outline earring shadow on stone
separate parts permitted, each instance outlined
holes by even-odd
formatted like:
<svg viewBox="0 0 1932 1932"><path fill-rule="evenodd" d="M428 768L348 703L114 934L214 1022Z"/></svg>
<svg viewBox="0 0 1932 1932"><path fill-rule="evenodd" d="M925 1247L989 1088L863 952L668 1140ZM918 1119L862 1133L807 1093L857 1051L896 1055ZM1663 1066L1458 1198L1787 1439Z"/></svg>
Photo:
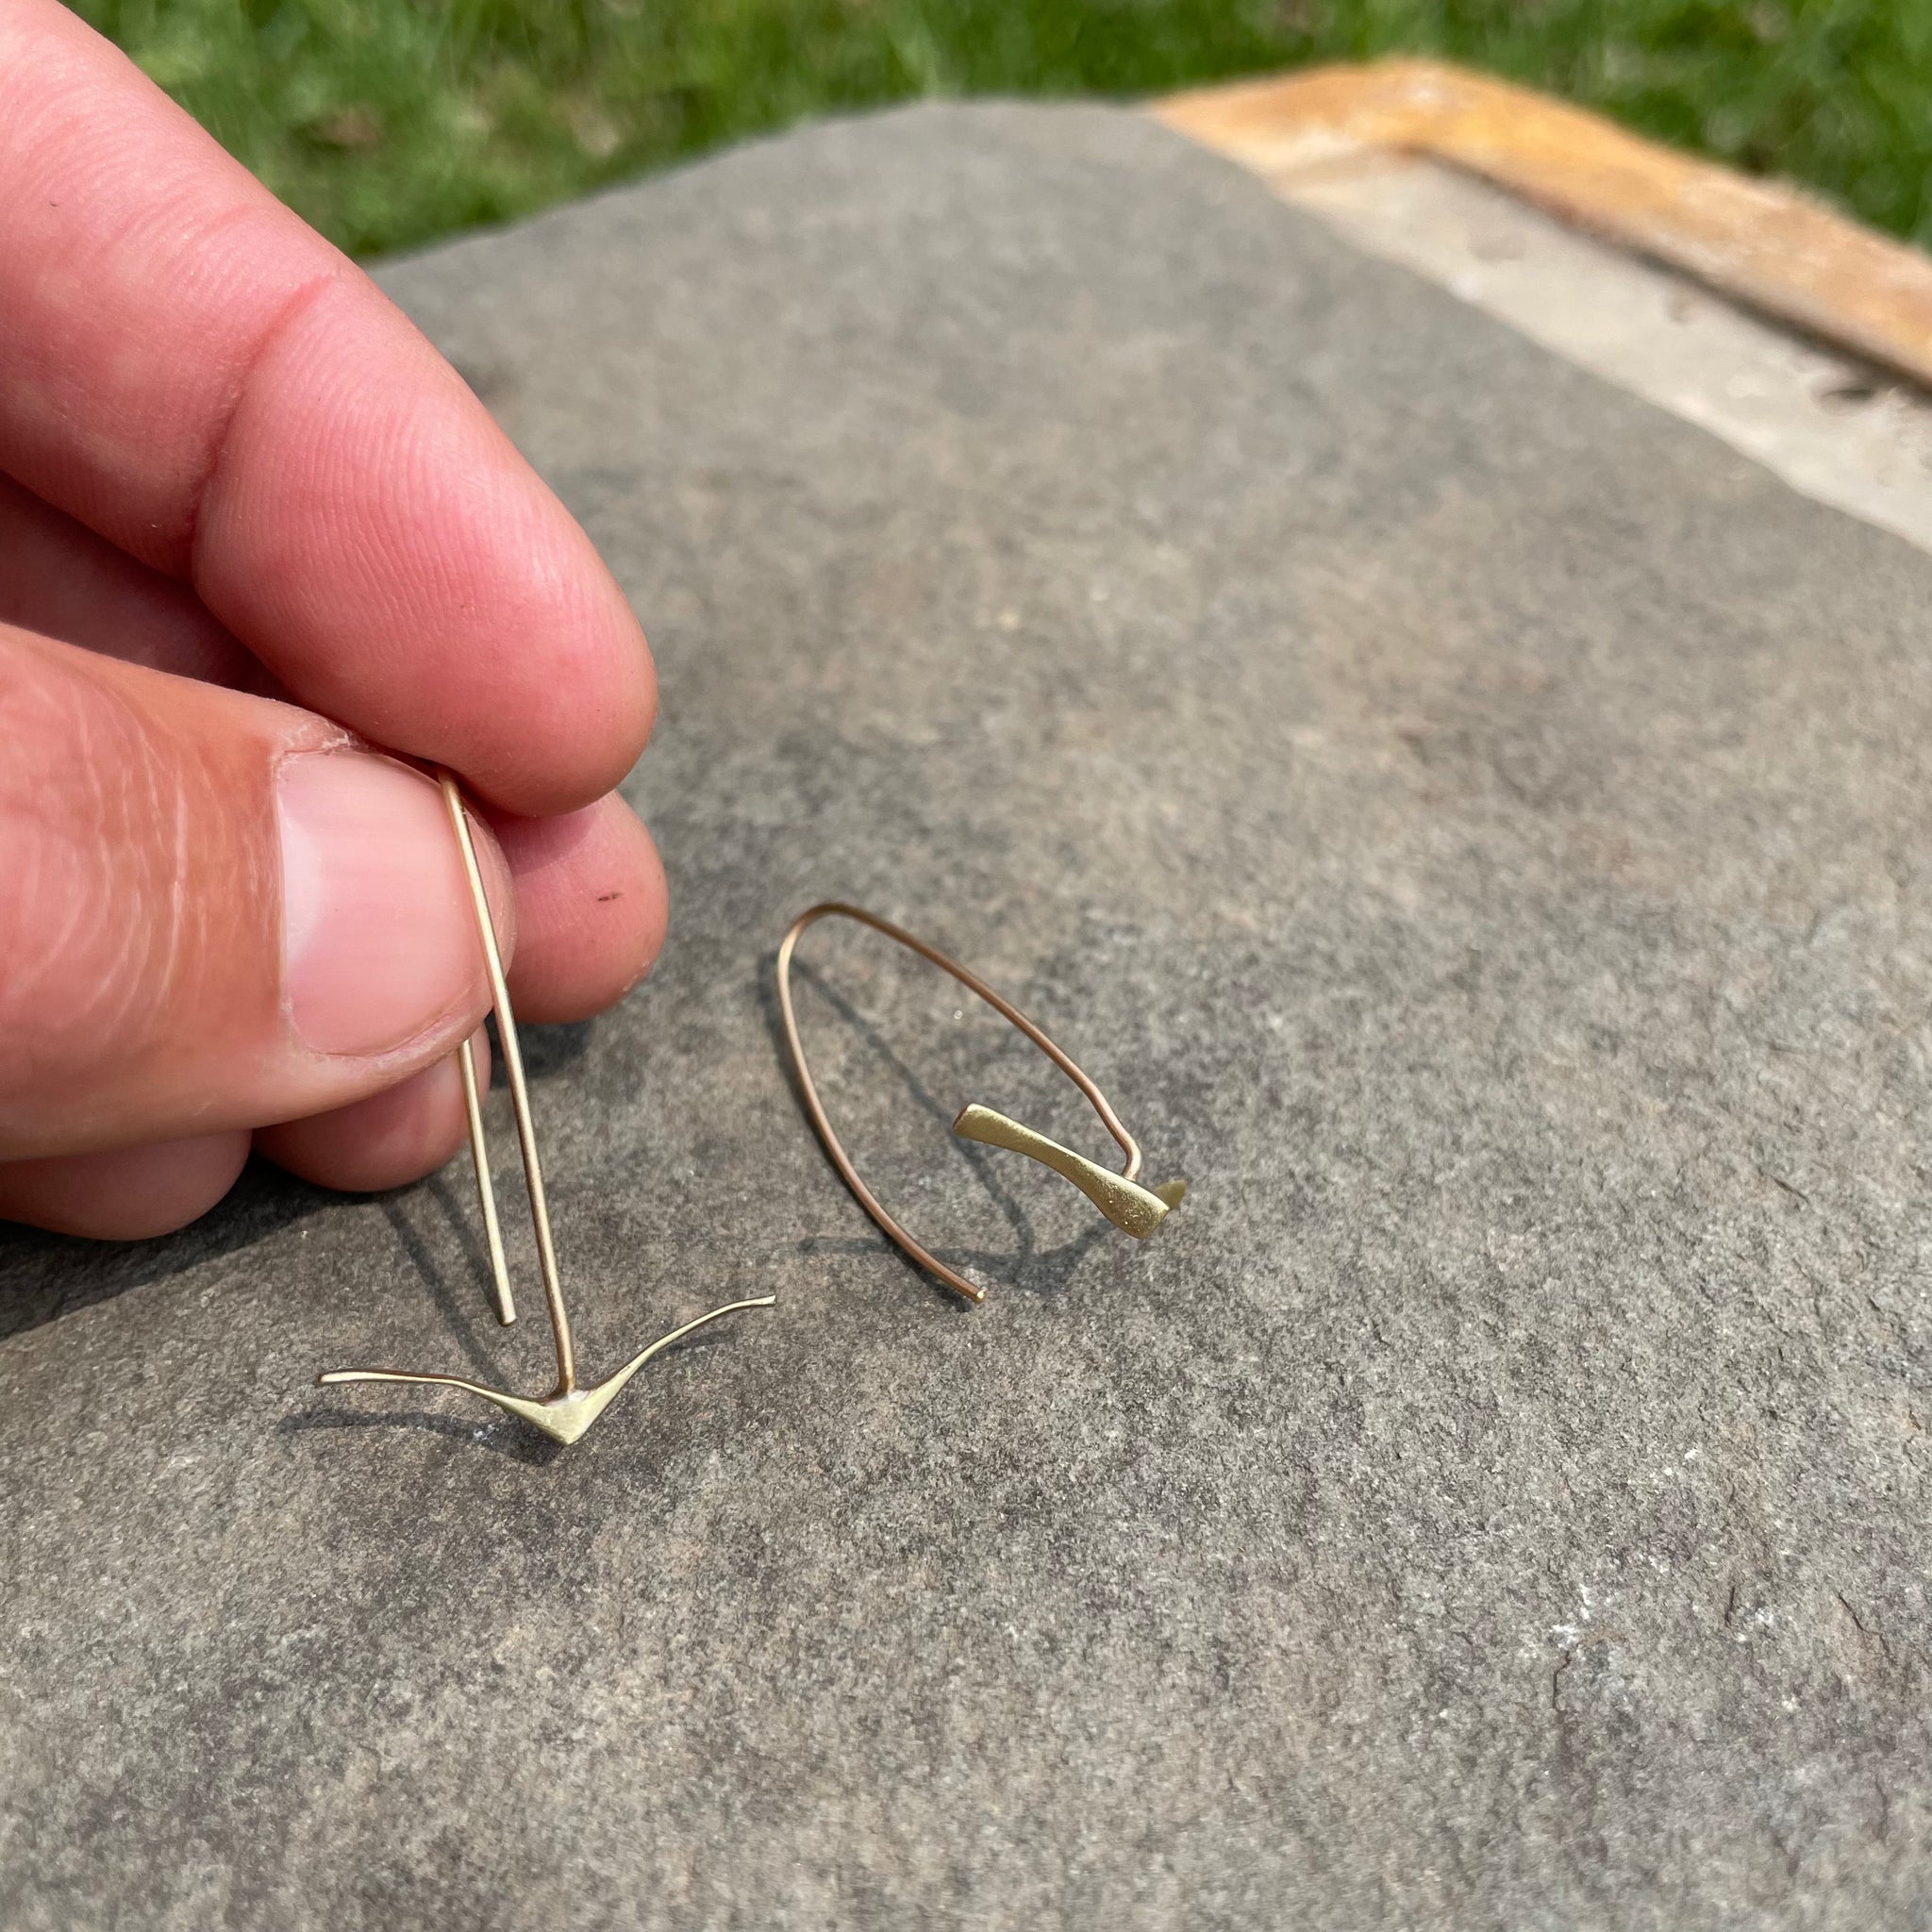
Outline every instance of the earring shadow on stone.
<svg viewBox="0 0 1932 1932"><path fill-rule="evenodd" d="M704 1325L736 1311L774 1306L774 1295L735 1302L700 1316L653 1341L600 1385L579 1387L568 1315L564 1306L522 1058L493 926L461 795L452 775L441 771L437 776L458 845L477 925L507 1071L558 1368L558 1384L546 1396L525 1397L451 1374L368 1369L328 1371L317 1376L319 1386L372 1382L447 1387L482 1398L568 1446L579 1440L644 1365L661 1351ZM499 1321L507 1326L516 1321L492 1187L477 1090L467 1041L457 1049L478 1193L495 1287Z"/></svg>
<svg viewBox="0 0 1932 1932"><path fill-rule="evenodd" d="M776 981L783 1030L806 1111L839 1174L875 1224L907 1257L974 1304L982 1303L986 1291L927 1251L889 1213L859 1176L831 1125L810 1073L801 1041L791 995L791 968L799 939L809 926L825 917L844 917L880 933L950 975L1027 1038L1077 1087L1126 1157L1118 1174L989 1108L969 1103L953 1122L953 1132L960 1138L1023 1154L1066 1178L1093 1203L1109 1221L1139 1240L1152 1235L1186 1193L1186 1183L1175 1179L1150 1190L1138 1182L1142 1154L1093 1081L1032 1022L965 967L892 923L853 905L827 901L803 912L785 934L776 956Z"/></svg>

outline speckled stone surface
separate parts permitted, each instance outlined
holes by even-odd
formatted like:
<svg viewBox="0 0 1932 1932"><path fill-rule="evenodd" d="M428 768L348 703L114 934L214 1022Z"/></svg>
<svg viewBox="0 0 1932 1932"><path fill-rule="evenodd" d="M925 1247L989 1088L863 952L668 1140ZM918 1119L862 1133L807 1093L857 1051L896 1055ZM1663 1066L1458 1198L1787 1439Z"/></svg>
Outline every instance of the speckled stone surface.
<svg viewBox="0 0 1932 1932"><path fill-rule="evenodd" d="M670 866L673 934L658 976L608 1019L534 1042L566 1276L591 1371L718 1300L781 1294L654 1363L586 1441L564 1455L460 1399L309 1387L318 1367L375 1360L543 1379L543 1331L491 1325L462 1170L393 1198L342 1203L260 1174L202 1229L133 1251L0 1238L0 1924L51 1927L1738 1927L1932 1924L1926 1581L1932 1380L1925 1006L1932 988L1932 560L1793 495L1740 458L1322 233L1240 174L1124 111L941 107L802 132L385 272L590 526L647 619L664 677L659 738L632 781ZM815 932L801 1002L831 1104L881 1191L991 1288L969 1312L895 1258L838 1186L794 1107L775 1046L770 956L791 913L851 894L959 951L1084 1058L1189 1204L1142 1247L1032 1164L948 1141L952 1110L977 1098L1099 1149L1072 1092L943 982L848 931Z"/></svg>

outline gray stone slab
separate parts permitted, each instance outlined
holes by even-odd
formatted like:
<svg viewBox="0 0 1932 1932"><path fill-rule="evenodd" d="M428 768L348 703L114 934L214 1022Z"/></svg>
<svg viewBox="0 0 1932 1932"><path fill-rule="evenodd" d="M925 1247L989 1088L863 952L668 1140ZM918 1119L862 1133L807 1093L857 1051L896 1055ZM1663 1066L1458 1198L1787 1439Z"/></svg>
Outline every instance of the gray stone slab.
<svg viewBox="0 0 1932 1932"><path fill-rule="evenodd" d="M1833 1926L1928 1924L1928 1248L1932 560L1792 493L1734 454L1337 241L1235 171L1124 112L983 106L820 127L394 267L386 276L583 516L647 618L664 675L660 738L633 779L673 878L673 935L657 977L608 1020L543 1040L537 1090L581 1346L593 1369L716 1300L774 1289L783 1298L656 1363L583 1445L560 1457L460 1401L308 1387L317 1367L375 1359L543 1376L541 1331L491 1327L461 1172L390 1199L341 1203L262 1175L199 1231L125 1252L10 1235L0 1247L0 1921L8 1926ZM824 895L852 894L958 949L1084 1057L1189 1204L1144 1247L1105 1230L1042 1170L947 1141L950 1111L977 1097L1094 1146L1074 1097L946 987L852 934L815 933L804 1016L855 1151L924 1234L992 1285L970 1312L897 1260L838 1186L794 1108L774 1045L769 957L790 915Z"/></svg>

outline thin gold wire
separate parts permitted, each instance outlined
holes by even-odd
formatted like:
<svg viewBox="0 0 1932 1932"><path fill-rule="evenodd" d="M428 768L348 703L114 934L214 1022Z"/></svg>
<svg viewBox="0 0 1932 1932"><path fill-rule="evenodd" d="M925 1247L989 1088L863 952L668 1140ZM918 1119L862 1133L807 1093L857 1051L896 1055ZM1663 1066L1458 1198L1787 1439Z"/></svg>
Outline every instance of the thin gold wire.
<svg viewBox="0 0 1932 1932"><path fill-rule="evenodd" d="M776 979L783 1029L806 1111L837 1172L871 1218L904 1254L971 1303L982 1303L986 1291L931 1254L891 1215L857 1172L830 1123L806 1058L791 996L791 969L799 939L809 926L826 917L844 917L876 931L948 974L1010 1024L1045 1055L1080 1091L1126 1158L1118 1174L991 1108L969 1103L952 1124L957 1136L1026 1155L1074 1183L1117 1225L1140 1240L1149 1237L1185 1195L1186 1183L1176 1180L1150 1190L1138 1184L1142 1153L1095 1083L1034 1023L966 967L891 922L852 904L826 901L804 911L785 933L776 957Z"/></svg>
<svg viewBox="0 0 1932 1932"><path fill-rule="evenodd" d="M474 1041L459 1048L456 1057L460 1073L474 1174L484 1224L500 1323L506 1326L514 1324L517 1318L508 1271L485 1139L473 1055Z"/></svg>
<svg viewBox="0 0 1932 1932"><path fill-rule="evenodd" d="M458 847L481 944L508 1076L558 1369L558 1383L548 1395L525 1398L459 1376L391 1370L340 1370L320 1374L318 1385L375 1382L443 1386L474 1394L525 1420L565 1445L578 1441L628 1382L658 1351L729 1312L774 1306L774 1295L738 1301L711 1310L652 1342L604 1382L590 1389L578 1388L573 1340L561 1289L526 1080L494 927L460 791L452 774L439 770L437 777ZM471 1147L488 1240L500 1319L507 1325L516 1319L490 1175L490 1161L477 1089L467 1041L458 1049Z"/></svg>

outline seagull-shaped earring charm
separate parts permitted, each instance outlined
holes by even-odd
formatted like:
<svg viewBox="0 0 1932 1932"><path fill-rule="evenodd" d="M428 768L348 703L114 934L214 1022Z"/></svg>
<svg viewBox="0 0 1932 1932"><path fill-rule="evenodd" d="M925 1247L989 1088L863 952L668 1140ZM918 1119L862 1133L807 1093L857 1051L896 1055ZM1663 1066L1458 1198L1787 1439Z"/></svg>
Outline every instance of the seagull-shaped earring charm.
<svg viewBox="0 0 1932 1932"><path fill-rule="evenodd" d="M330 1371L318 1375L319 1386L370 1382L448 1387L484 1399L568 1446L582 1437L641 1368L663 1349L719 1318L742 1309L774 1307L775 1296L732 1302L700 1316L653 1341L605 1381L588 1389L578 1386L570 1324L562 1297L524 1067L495 935L462 799L452 774L440 771L438 778L458 845L480 938L515 1118L547 1308L556 1349L558 1382L549 1394L528 1398L452 1374L366 1369ZM490 1174L489 1157L469 1044L458 1048L473 1158L496 1291L499 1321L507 1326L516 1319Z"/></svg>
<svg viewBox="0 0 1932 1932"><path fill-rule="evenodd" d="M1139 1240L1148 1238L1185 1196L1186 1183L1177 1179L1150 1190L1138 1182L1142 1154L1093 1081L1031 1021L969 970L903 928L849 903L827 902L808 908L794 921L777 949L776 980L783 1028L806 1111L836 1169L871 1218L909 1258L974 1304L983 1301L985 1291L941 1261L911 1237L878 1201L858 1174L831 1125L807 1063L791 999L791 968L797 942L807 927L825 917L844 917L878 932L943 971L1014 1026L1069 1077L1091 1105L1125 1157L1123 1172L1115 1173L997 1111L975 1103L963 1108L952 1125L957 1137L1024 1154L1072 1182L1116 1225Z"/></svg>

